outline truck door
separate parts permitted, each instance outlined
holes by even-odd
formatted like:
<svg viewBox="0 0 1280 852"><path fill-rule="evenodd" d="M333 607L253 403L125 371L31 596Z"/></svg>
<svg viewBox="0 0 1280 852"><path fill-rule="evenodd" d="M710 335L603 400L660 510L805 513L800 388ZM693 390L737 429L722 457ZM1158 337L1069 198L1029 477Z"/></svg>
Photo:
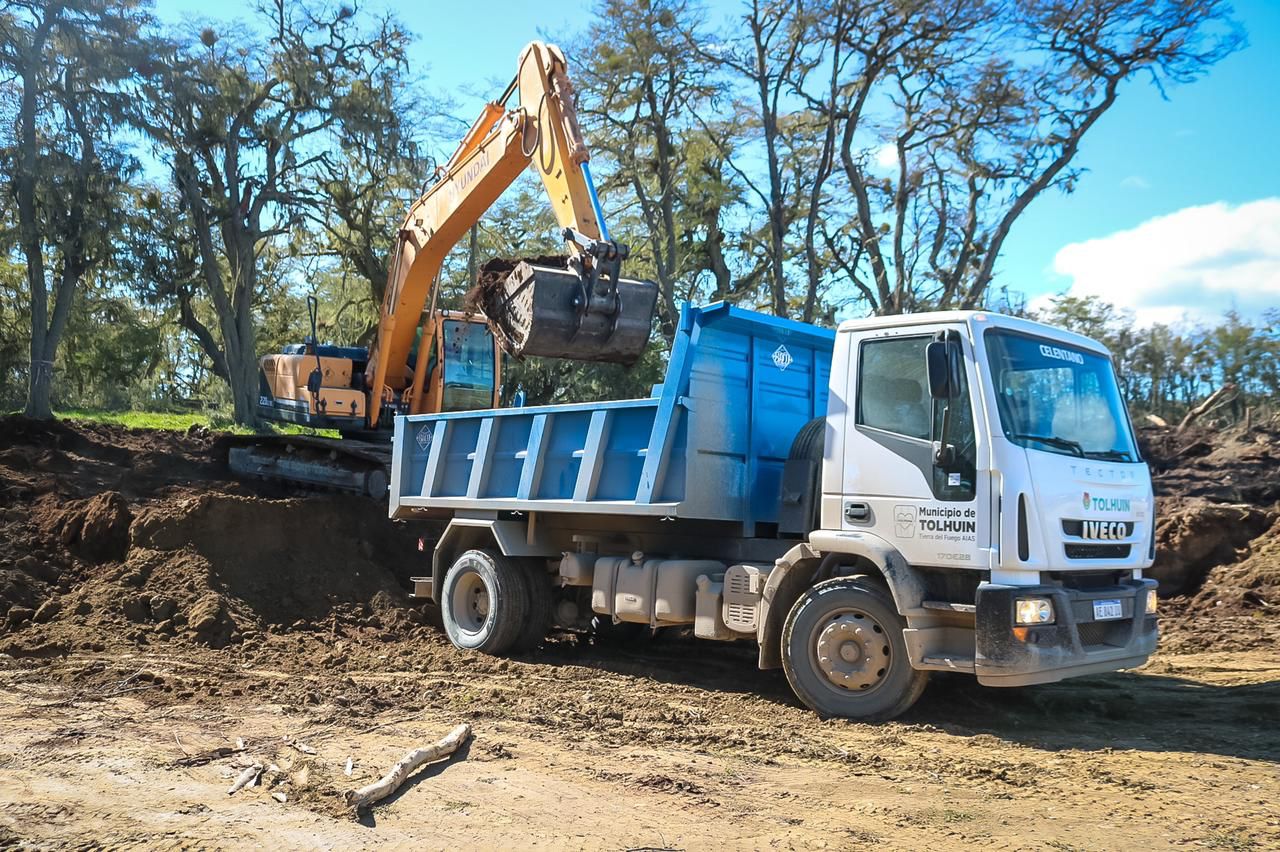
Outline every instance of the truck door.
<svg viewBox="0 0 1280 852"><path fill-rule="evenodd" d="M909 562L916 565L987 567L983 548L989 547L990 519L984 508L989 505L988 443L975 426L973 354L963 326L936 326L854 332L847 398L853 402L844 452L842 529L870 531L895 545ZM958 386L949 400L935 400L930 397L925 349L940 331L958 339ZM943 436L946 407L950 406L950 421ZM953 449L938 454L943 439Z"/></svg>

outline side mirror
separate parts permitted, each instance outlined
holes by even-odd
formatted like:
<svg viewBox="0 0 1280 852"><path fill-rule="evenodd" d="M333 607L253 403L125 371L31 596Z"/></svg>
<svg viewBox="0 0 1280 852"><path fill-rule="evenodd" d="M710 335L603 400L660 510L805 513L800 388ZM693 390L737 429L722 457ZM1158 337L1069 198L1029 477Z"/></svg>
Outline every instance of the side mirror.
<svg viewBox="0 0 1280 852"><path fill-rule="evenodd" d="M939 339L927 344L925 353L926 359L928 385L931 398L939 400L949 399L952 395L950 358L947 344Z"/></svg>

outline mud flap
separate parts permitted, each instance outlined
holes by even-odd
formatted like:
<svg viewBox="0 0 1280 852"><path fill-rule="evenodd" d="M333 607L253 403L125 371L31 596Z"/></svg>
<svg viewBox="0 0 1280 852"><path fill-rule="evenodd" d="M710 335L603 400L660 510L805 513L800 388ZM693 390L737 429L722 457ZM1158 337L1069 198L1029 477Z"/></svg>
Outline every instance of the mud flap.
<svg viewBox="0 0 1280 852"><path fill-rule="evenodd" d="M503 284L500 292L487 299L486 312L496 328L506 350L517 357L535 356L627 364L633 364L644 351L650 336L658 289L651 283L622 278L617 281L617 299L615 310L583 312L579 310L585 296L582 282L574 271L520 262Z"/></svg>

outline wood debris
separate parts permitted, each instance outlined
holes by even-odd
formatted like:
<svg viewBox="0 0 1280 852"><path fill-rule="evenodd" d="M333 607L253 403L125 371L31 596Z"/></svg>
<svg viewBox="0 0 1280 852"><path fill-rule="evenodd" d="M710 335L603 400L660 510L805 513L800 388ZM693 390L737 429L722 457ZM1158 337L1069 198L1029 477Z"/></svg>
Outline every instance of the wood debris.
<svg viewBox="0 0 1280 852"><path fill-rule="evenodd" d="M447 735L435 744L411 751L395 764L387 774L377 781L359 789L346 791L345 798L347 804L357 811L391 795L400 787L415 770L425 763L431 762L452 754L471 737L471 727L467 724L460 724Z"/></svg>

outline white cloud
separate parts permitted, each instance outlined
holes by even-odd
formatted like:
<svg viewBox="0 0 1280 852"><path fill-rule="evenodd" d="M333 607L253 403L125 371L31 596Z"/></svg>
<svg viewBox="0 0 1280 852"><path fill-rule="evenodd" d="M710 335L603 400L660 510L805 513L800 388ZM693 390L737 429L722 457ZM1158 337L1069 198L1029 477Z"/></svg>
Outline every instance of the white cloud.
<svg viewBox="0 0 1280 852"><path fill-rule="evenodd" d="M1150 184L1147 179L1139 175L1132 175L1124 178L1120 183L1121 187L1128 189L1145 190L1150 189Z"/></svg>
<svg viewBox="0 0 1280 852"><path fill-rule="evenodd" d="M1133 311L1140 325L1185 319L1213 320L1230 307L1255 317L1268 308L1280 307L1280 196L1234 206L1221 202L1179 210L1105 237L1067 245L1055 255L1053 269L1072 281L1067 291L1074 296L1099 298Z"/></svg>

